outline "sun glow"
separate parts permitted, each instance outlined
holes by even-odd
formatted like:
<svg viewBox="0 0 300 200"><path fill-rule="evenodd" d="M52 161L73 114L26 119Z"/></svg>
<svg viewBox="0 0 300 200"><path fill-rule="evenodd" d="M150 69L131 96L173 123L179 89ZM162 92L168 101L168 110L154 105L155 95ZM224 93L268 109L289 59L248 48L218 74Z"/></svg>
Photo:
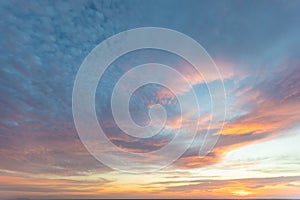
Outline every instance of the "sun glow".
<svg viewBox="0 0 300 200"><path fill-rule="evenodd" d="M250 194L254 194L253 193L248 191L242 190L236 190L238 191L233 191L232 193L233 195L242 196L249 196Z"/></svg>

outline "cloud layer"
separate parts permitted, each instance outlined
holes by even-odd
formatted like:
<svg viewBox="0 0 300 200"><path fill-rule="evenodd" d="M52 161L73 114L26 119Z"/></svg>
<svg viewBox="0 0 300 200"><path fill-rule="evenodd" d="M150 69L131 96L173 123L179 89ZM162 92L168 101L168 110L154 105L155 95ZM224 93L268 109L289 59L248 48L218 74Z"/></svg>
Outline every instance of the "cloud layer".
<svg viewBox="0 0 300 200"><path fill-rule="evenodd" d="M215 170L211 167L223 162L227 153L241 147L277 137L285 137L288 130L299 127L300 87L300 71L299 48L300 44L299 9L300 5L298 1L278 2L255 2L251 3L230 1L226 2L192 1L185 3L178 1L130 1L40 1L0 1L0 8L0 156L0 195L5 198L26 197L58 198L57 193L67 198L78 197L200 197L221 197L244 196L269 197L299 197L299 176L285 177L278 176L275 172L271 176L249 179L226 179L220 175L195 179L191 172L201 169L213 169L216 174L224 169ZM173 131L168 135L159 135L146 139L140 139L124 134L117 126L111 113L110 104L111 93L118 79L127 71L137 65L148 62L157 62L171 66L180 72L192 83L202 107L194 113L184 113L185 119L193 118L195 113L200 113L199 122L203 124L199 129L196 139L189 150L184 153L181 158L163 172L163 177L159 172L152 174L148 181L139 184L130 182L133 177L139 180L140 176L125 174L113 171L96 160L91 156L80 141L73 122L71 106L72 89L76 74L83 60L94 47L106 38L124 30L144 26L157 26L171 28L182 32L192 37L203 45L219 67L224 80L227 96L227 109L228 113L222 133L214 149L205 157L199 157L199 148L203 142L201 138L205 132L211 109L209 93L203 81L203 77L199 76L188 62L169 53L160 51L150 50L132 52L116 60L105 73L99 83L96 95L96 108L99 121L111 141L121 149L134 152L148 152L156 150L169 143L175 135ZM162 104L168 113L167 126L174 131L178 128L180 120L178 99L171 91L158 85L150 84L138 89L134 94L130 102L131 113L135 122L143 126L149 122L148 109L153 104ZM183 95L188 92L176 79L167 81L172 85L181 89ZM295 170L287 162L282 170ZM193 141L180 141L178 148L184 143Z"/></svg>

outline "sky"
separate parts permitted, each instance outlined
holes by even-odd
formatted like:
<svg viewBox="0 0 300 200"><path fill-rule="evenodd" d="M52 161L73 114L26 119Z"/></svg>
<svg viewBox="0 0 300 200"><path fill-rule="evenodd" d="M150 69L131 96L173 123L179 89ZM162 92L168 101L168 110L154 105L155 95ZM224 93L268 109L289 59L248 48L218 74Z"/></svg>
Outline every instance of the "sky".
<svg viewBox="0 0 300 200"><path fill-rule="evenodd" d="M300 1L184 1L174 0L78 1L30 1L21 0L15 1L1 0L0 5L0 188L0 199L41 198L200 198L300 198L300 62ZM222 76L226 93L226 117L216 145L205 157L197 155L201 139L196 140L178 159L164 168L154 172L132 173L113 169L100 162L91 155L81 141L74 124L72 112L72 91L77 72L86 56L102 41L120 32L139 27L162 27L182 32L200 43L215 62ZM156 62L168 65L179 71L191 83L201 105L200 112L196 108L192 111L199 112L198 121L205 122L209 116L211 105L209 101L209 93L203 78L198 76L186 61L168 52L148 49L129 53L115 60L105 72L98 85L95 97L95 105L98 119L108 139L121 150L139 153L155 151L171 141L178 126L178 99L170 90L159 85L149 84L137 89L130 100L129 105L132 118L138 124L142 126L149 123L148 108L155 104L161 104L166 110L168 119L167 125L171 132L144 139L138 139L122 132L114 120L110 105L111 96L114 86L124 73L142 63ZM182 89L180 96L187 93L179 80L167 80L171 86ZM188 121L192 114L186 111L182 117ZM199 129L196 136L201 138L204 129ZM175 146L181 148L187 140Z"/></svg>

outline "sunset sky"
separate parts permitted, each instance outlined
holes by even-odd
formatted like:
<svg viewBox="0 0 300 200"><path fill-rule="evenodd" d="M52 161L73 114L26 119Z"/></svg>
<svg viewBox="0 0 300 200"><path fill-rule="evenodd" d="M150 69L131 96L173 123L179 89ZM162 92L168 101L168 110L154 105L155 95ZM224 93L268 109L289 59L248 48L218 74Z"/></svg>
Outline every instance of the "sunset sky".
<svg viewBox="0 0 300 200"><path fill-rule="evenodd" d="M37 198L220 198L300 198L300 1L224 1L134 0L112 1L50 1L0 0L0 189L0 199ZM90 51L107 38L122 31L139 27L162 27L179 31L191 37L203 46L217 65L223 78L227 98L226 103L227 115L218 141L214 148L204 158L198 155L201 141L196 139L185 153L175 162L159 171L144 173L129 173L112 169L95 159L87 150L80 140L74 124L72 112L72 90L77 71ZM164 87L152 84L146 85L136 90L130 101L130 111L136 124L145 125L150 120L147 111L152 104L162 104L168 113L168 127L172 130L170 135L160 135L145 139L138 139L123 133L116 124L112 116L110 104L112 90L122 74L140 64L152 62L163 63L177 70L190 81L200 103L199 122L205 122L209 116L211 105L209 101L209 93L203 78L194 72L190 64L173 54L164 51L147 49L128 53L115 61L107 70L99 82L95 98L97 115L100 123L108 138L122 150L139 153L157 150L170 142L178 125L178 102L176 96ZM178 88L183 85L177 80L169 80L170 84ZM198 133L199 139L203 131L200 126ZM183 88L181 96L187 92ZM183 117L190 118L188 112Z"/></svg>

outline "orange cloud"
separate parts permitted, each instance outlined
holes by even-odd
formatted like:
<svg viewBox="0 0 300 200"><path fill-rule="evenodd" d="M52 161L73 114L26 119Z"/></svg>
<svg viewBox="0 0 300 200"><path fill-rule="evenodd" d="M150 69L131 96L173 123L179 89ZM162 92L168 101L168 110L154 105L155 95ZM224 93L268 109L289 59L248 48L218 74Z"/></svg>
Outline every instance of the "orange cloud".
<svg viewBox="0 0 300 200"><path fill-rule="evenodd" d="M298 189L300 182L300 177L284 177L264 178L242 179L216 180L205 179L201 180L179 181L169 181L153 183L155 185L160 186L164 188L164 190L160 192L163 195L184 198L233 198L237 197L258 198L269 197L269 198L282 196L287 197L294 198L298 197L300 193ZM185 191L184 193L181 191Z"/></svg>
<svg viewBox="0 0 300 200"><path fill-rule="evenodd" d="M246 197L248 198L279 197L283 195L286 197L295 198L300 195L299 191L300 181L300 177L284 177L264 178L242 179L217 180L207 179L196 179L183 181L169 180L158 182L151 182L146 185L138 182L134 185L120 184L103 179L95 180L96 181L62 179L26 177L8 176L2 175L0 178L0 186L2 189L0 192L1 197L10 198L22 197L37 198L70 198L74 197L87 198L123 198L127 197L136 198L146 197L157 198L166 198L175 196L179 198L223 198Z"/></svg>

